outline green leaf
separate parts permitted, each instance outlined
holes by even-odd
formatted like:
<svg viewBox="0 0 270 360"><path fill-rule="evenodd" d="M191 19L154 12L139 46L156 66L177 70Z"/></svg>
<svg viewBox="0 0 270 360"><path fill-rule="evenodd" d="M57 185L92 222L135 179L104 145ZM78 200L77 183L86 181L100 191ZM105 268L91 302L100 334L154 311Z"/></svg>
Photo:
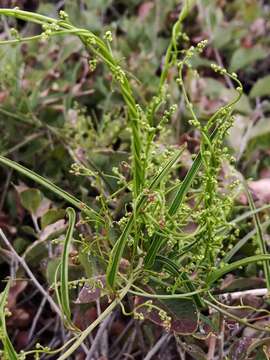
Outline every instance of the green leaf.
<svg viewBox="0 0 270 360"><path fill-rule="evenodd" d="M202 164L202 156L201 151L196 157L191 167L185 177L182 183L179 184L176 194L169 208L168 212L169 216L174 216L183 202L185 197L189 190ZM153 266L156 256L164 240L159 236L155 234L153 238L150 246L145 257L145 266L149 268ZM223 108L216 111L209 120L207 126L209 131L209 124L212 125L214 120L220 116L224 109L231 107L238 103L242 94L241 90L236 97ZM218 127L216 127L209 137L209 142L215 139L218 133ZM238 82L240 87L242 88L241 82ZM229 115L224 116L231 116L231 112Z"/></svg>
<svg viewBox="0 0 270 360"><path fill-rule="evenodd" d="M116 277L120 262L125 246L128 237L133 227L135 219L134 212L130 217L121 235L118 239L113 248L110 255L109 263L107 268L106 277L107 283L110 288L113 289L115 285ZM168 174L173 166L176 162L184 150L182 149L174 155L167 163L161 171L156 176L153 180L149 187L149 191L155 189L160 183ZM143 194L142 194L136 206L135 213L138 212L145 203L148 198Z"/></svg>
<svg viewBox="0 0 270 360"><path fill-rule="evenodd" d="M171 216L175 215L182 203L184 198L188 191L193 181L201 166L202 162L201 154L199 153L193 163L192 166L185 177L183 181L180 185L168 211L169 215ZM151 245L147 253L144 261L146 267L151 267L154 263L156 255L160 248L164 240L164 239L157 235L155 235L151 243Z"/></svg>
<svg viewBox="0 0 270 360"><path fill-rule="evenodd" d="M66 212L68 216L69 222L67 233L65 238L63 251L60 264L60 289L59 293L60 301L61 308L66 318L67 322L72 328L74 327L71 320L71 314L69 298L68 276L69 260L69 253L70 245L72 240L76 219L76 214L73 208L67 208Z"/></svg>
<svg viewBox="0 0 270 360"><path fill-rule="evenodd" d="M104 221L98 213L72 195L57 186L50 181L32 171L21 165L5 157L0 156L0 164L2 164L9 167L23 175L27 177L44 187L51 191L80 210L92 219L93 219L99 223L103 223Z"/></svg>
<svg viewBox="0 0 270 360"><path fill-rule="evenodd" d="M270 118L262 118L252 127L248 140L250 141L257 138L262 137L270 133ZM259 141L259 139L256 140Z"/></svg>
<svg viewBox="0 0 270 360"><path fill-rule="evenodd" d="M257 61L265 58L268 54L268 52L260 46L258 46L260 45L249 48L244 48L242 47L237 49L233 54L230 65L230 71L233 72L237 71L246 67L252 64Z"/></svg>
<svg viewBox="0 0 270 360"><path fill-rule="evenodd" d="M270 75L268 75L264 77L257 80L252 89L250 93L250 97L253 98L264 96L270 96Z"/></svg>
<svg viewBox="0 0 270 360"><path fill-rule="evenodd" d="M270 255L253 255L255 256L248 257L226 265L219 269L210 273L207 279L207 283L209 287L212 284L224 275L234 270L252 263L256 263L262 261L270 261Z"/></svg>
<svg viewBox="0 0 270 360"><path fill-rule="evenodd" d="M4 355L6 359L11 360L18 360L19 358L10 340L6 329L5 314L5 309L7 301L7 299L10 287L10 282L8 282L6 286L4 291L0 294L0 329L2 334L1 335L1 341L3 345Z"/></svg>
<svg viewBox="0 0 270 360"><path fill-rule="evenodd" d="M59 266L61 260L60 258L56 258L48 261L46 269L46 275L47 281L50 286L54 284L54 280L56 271Z"/></svg>
<svg viewBox="0 0 270 360"><path fill-rule="evenodd" d="M213 35L213 42L214 46L218 49L220 49L224 47L232 40L233 36L233 30L234 30L231 24L228 26L224 27L226 26L221 27L220 25L215 28Z"/></svg>
<svg viewBox="0 0 270 360"><path fill-rule="evenodd" d="M198 326L198 311L196 306L193 300L189 299L152 299L152 302L155 307L151 308L148 307L146 301L149 300L141 296L138 296L135 303L138 308L137 312L143 314L145 318L162 327L164 327L164 321L161 317L158 309L164 310L171 318L171 323L168 329L178 335L186 335L191 334L195 332ZM157 289L151 289L148 285L147 287L153 294L157 293ZM161 295L160 291L158 291L159 295ZM143 306L144 303L147 306Z"/></svg>
<svg viewBox="0 0 270 360"><path fill-rule="evenodd" d="M41 192L37 189L29 188L31 189L24 190L24 191L20 193L20 199L22 204L24 208L28 210L31 214L35 214L37 210L40 205L42 200L42 196Z"/></svg>
<svg viewBox="0 0 270 360"><path fill-rule="evenodd" d="M185 272L180 272L178 266L171 260L163 256L157 256L157 260L163 264L166 269L170 272L173 277L177 276L178 277L183 280L184 284L185 282L185 287L188 291L192 292L196 291L196 289L194 285L191 281L188 276ZM196 304L200 309L204 306L203 301L198 293L193 296L193 299Z"/></svg>
<svg viewBox="0 0 270 360"><path fill-rule="evenodd" d="M257 234L258 245L261 253L265 255L268 254L266 243L263 237L263 233L261 224L260 219L258 215L258 213L254 212L253 216L256 228ZM264 270L264 274L267 286L268 291L270 291L270 273L269 262L264 262L263 266ZM249 203L251 210L255 211L256 209L252 196L248 188L248 186L244 181L244 185L246 193L247 194Z"/></svg>
<svg viewBox="0 0 270 360"><path fill-rule="evenodd" d="M45 213L41 219L41 228L44 229L49 225L65 217L65 210L61 209L50 209Z"/></svg>

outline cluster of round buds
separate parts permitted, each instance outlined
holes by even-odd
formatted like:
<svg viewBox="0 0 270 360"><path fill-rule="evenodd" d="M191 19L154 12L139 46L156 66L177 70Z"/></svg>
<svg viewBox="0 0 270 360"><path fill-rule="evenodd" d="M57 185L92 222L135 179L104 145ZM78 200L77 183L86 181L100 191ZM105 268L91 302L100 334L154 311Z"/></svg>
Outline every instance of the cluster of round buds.
<svg viewBox="0 0 270 360"><path fill-rule="evenodd" d="M200 122L196 119L191 119L187 122L192 126L193 126L198 129L202 128L201 127L201 126Z"/></svg>
<svg viewBox="0 0 270 360"><path fill-rule="evenodd" d="M219 73L222 75L228 74L227 70L221 66L220 66L216 64L213 63L210 65L214 72Z"/></svg>
<svg viewBox="0 0 270 360"><path fill-rule="evenodd" d="M195 50L196 50L194 46L191 46L190 48L186 50L186 53L185 60L189 60L190 59L194 56L195 52Z"/></svg>
<svg viewBox="0 0 270 360"><path fill-rule="evenodd" d="M162 324L166 331L169 331L171 327L171 322L172 318L163 310L160 310L159 312L159 316L162 321Z"/></svg>
<svg viewBox="0 0 270 360"><path fill-rule="evenodd" d="M75 163L71 165L71 168L69 172L72 174L76 175L77 176L82 175L82 170L83 170L81 165L77 163Z"/></svg>
<svg viewBox="0 0 270 360"><path fill-rule="evenodd" d="M97 64L97 59L93 59L89 60L89 69L92 73L93 72L96 70Z"/></svg>
<svg viewBox="0 0 270 360"><path fill-rule="evenodd" d="M70 290L75 289L76 289L78 285L79 284L75 283L71 282L73 283L68 283L68 287Z"/></svg>
<svg viewBox="0 0 270 360"><path fill-rule="evenodd" d="M104 39L108 41L108 42L112 42L113 41L112 32L110 31L106 31L106 33L104 35Z"/></svg>
<svg viewBox="0 0 270 360"><path fill-rule="evenodd" d="M19 354L19 355L18 359L21 360L25 360L26 359L26 355L24 351L22 349ZM39 359L39 358L40 357L36 358Z"/></svg>
<svg viewBox="0 0 270 360"><path fill-rule="evenodd" d="M64 10L60 10L59 15L59 16L61 20L65 20L65 21L69 20L69 16Z"/></svg>
<svg viewBox="0 0 270 360"><path fill-rule="evenodd" d="M167 123L176 111L177 110L177 106L178 105L175 104L171 105L169 109L165 111L158 126L157 125L157 130L161 130L163 125Z"/></svg>
<svg viewBox="0 0 270 360"><path fill-rule="evenodd" d="M46 346L47 347L42 346L40 343L36 343L36 349L42 349L46 351L50 351L51 349L50 348Z"/></svg>
<svg viewBox="0 0 270 360"><path fill-rule="evenodd" d="M11 28L10 31L11 36L19 40L20 38L20 36L18 30L15 28Z"/></svg>
<svg viewBox="0 0 270 360"><path fill-rule="evenodd" d="M134 315L134 319L138 320L143 321L145 318L143 314L144 313L138 312L135 311L133 317Z"/></svg>
<svg viewBox="0 0 270 360"><path fill-rule="evenodd" d="M95 45L96 45L96 39L94 35L92 34L91 34L87 36L86 40L87 44L92 46Z"/></svg>
<svg viewBox="0 0 270 360"><path fill-rule="evenodd" d="M222 75L227 75L235 80L240 84L238 80L238 77L236 73L235 72L231 73L230 73L224 68L214 63L210 65L213 70L218 73ZM242 86L239 86L235 89L241 94L243 91L243 90Z"/></svg>
<svg viewBox="0 0 270 360"><path fill-rule="evenodd" d="M119 219L117 223L120 227L124 227L127 223L129 219L128 220L128 216L123 216L120 220Z"/></svg>
<svg viewBox="0 0 270 360"><path fill-rule="evenodd" d="M124 83L125 75L125 74L121 67L118 65L119 66L115 66L111 68L111 71L116 81L120 82L122 84Z"/></svg>
<svg viewBox="0 0 270 360"><path fill-rule="evenodd" d="M12 314L8 308L6 307L4 310L5 316L8 317L12 315Z"/></svg>
<svg viewBox="0 0 270 360"><path fill-rule="evenodd" d="M91 176L95 177L98 175L90 169L87 168L82 165L77 163L73 163L69 172L77 176Z"/></svg>
<svg viewBox="0 0 270 360"><path fill-rule="evenodd" d="M208 40L203 40L199 42L196 47L198 52L200 53L203 52L203 51L206 46L208 42Z"/></svg>
<svg viewBox="0 0 270 360"><path fill-rule="evenodd" d="M190 39L188 35L184 32L180 32L182 33L179 33L179 38L180 38L185 41L188 42Z"/></svg>
<svg viewBox="0 0 270 360"><path fill-rule="evenodd" d="M151 300L149 300L145 302L144 305L145 306L147 307L147 312L150 313L153 307L153 301Z"/></svg>
<svg viewBox="0 0 270 360"><path fill-rule="evenodd" d="M52 33L60 30L60 27L57 22L52 22L54 23L46 23L42 25L43 33L41 34L43 39L45 40L49 38L49 37Z"/></svg>

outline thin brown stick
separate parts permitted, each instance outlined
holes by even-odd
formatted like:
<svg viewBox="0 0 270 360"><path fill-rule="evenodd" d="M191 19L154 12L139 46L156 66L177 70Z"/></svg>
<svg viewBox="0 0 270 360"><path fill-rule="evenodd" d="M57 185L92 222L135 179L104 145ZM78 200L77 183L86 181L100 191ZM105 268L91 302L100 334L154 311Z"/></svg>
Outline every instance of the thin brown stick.
<svg viewBox="0 0 270 360"><path fill-rule="evenodd" d="M224 339L225 323L223 314L220 313L219 316L219 327L218 348L218 352L219 360L223 360L224 358Z"/></svg>
<svg viewBox="0 0 270 360"><path fill-rule="evenodd" d="M217 338L215 334L211 334L209 340L209 345L207 357L207 360L213 360L214 358L216 347L217 342Z"/></svg>
<svg viewBox="0 0 270 360"><path fill-rule="evenodd" d="M44 289L35 277L34 275L24 260L24 259L19 256L13 247L8 240L4 233L2 229L0 227L0 236L5 244L9 249L12 253L14 257L21 265L24 269L36 287L48 301L52 308L57 314L58 316L62 318L62 314L61 311L58 306L54 301Z"/></svg>
<svg viewBox="0 0 270 360"><path fill-rule="evenodd" d="M144 359L145 360L151 360L156 354L160 349L165 342L167 342L170 337L170 335L166 333L166 334L163 335L152 348L148 353Z"/></svg>

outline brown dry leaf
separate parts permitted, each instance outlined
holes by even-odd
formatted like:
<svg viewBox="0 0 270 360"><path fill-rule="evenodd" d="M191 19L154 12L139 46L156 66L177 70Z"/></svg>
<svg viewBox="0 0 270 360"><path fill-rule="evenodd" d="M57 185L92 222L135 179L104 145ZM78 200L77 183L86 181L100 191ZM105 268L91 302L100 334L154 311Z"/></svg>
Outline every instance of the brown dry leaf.
<svg viewBox="0 0 270 360"><path fill-rule="evenodd" d="M28 283L24 280L25 281L16 281L18 280L14 281L9 291L8 298L8 308L11 309L16 305L17 299L18 297L23 291L26 287Z"/></svg>
<svg viewBox="0 0 270 360"><path fill-rule="evenodd" d="M147 1L140 5L138 11L138 16L141 20L145 20L146 18L150 13L154 6L154 3L151 1Z"/></svg>
<svg viewBox="0 0 270 360"><path fill-rule="evenodd" d="M3 231L7 231L11 234L16 234L17 231L16 227L10 225L10 217L9 217L4 213L0 211L0 228L4 229L3 230Z"/></svg>
<svg viewBox="0 0 270 360"><path fill-rule="evenodd" d="M84 311L79 311L75 314L74 319L74 323L79 329L83 330L89 326L89 324L93 323L97 318L98 317L96 307L92 307Z"/></svg>
<svg viewBox="0 0 270 360"><path fill-rule="evenodd" d="M8 96L9 96L9 92L5 90L4 91L0 91L0 103L4 103Z"/></svg>
<svg viewBox="0 0 270 360"><path fill-rule="evenodd" d="M134 301L134 305L139 308L136 311L144 316L144 318L149 320L159 326L164 327L166 331L170 331L177 334L186 335L191 334L195 332L198 326L198 315L196 307L192 301L192 300L183 299L175 300L177 299L169 300L153 300L153 304L157 307L151 308L142 305L147 303L147 299L142 297L136 296ZM160 312L157 308L161 310L166 312L171 318L171 322L168 324L165 323Z"/></svg>
<svg viewBox="0 0 270 360"><path fill-rule="evenodd" d="M47 213L50 208L52 204L52 203L49 199L45 198L43 198L38 208L35 213L35 216L38 218L40 218Z"/></svg>
<svg viewBox="0 0 270 360"><path fill-rule="evenodd" d="M85 284L80 291L78 297L75 302L77 304L83 304L92 302L98 300L102 295L102 290L105 286L105 276L98 276L93 278L94 282L93 286L89 284Z"/></svg>
<svg viewBox="0 0 270 360"><path fill-rule="evenodd" d="M29 187L22 182L19 182L19 185L14 185L14 187L16 190L18 194L20 194L24 191L29 189Z"/></svg>
<svg viewBox="0 0 270 360"><path fill-rule="evenodd" d="M245 337L256 338L260 332L261 331L248 327L246 327L243 331L243 336ZM263 329L264 328L269 328L269 321L267 320L260 320L252 323L254 324L254 325Z"/></svg>
<svg viewBox="0 0 270 360"><path fill-rule="evenodd" d="M266 34L266 23L265 19L261 18L257 18L252 24L250 28L254 36L262 36Z"/></svg>
<svg viewBox="0 0 270 360"><path fill-rule="evenodd" d="M252 340L252 336L242 336L242 338L237 341L233 346L230 352L230 359L235 360L242 360L246 359L246 354L248 347L252 344L253 338Z"/></svg>
<svg viewBox="0 0 270 360"><path fill-rule="evenodd" d="M248 183L249 189L251 190L253 197L254 195L255 200L258 200L263 203L269 203L270 201L270 178L264 178L266 179L262 179L255 181L251 181Z"/></svg>
<svg viewBox="0 0 270 360"><path fill-rule="evenodd" d="M25 309L23 308L16 308L12 310L12 314L7 320L7 325L16 328L23 328L29 325L31 321L31 317L29 312Z"/></svg>
<svg viewBox="0 0 270 360"><path fill-rule="evenodd" d="M59 231L60 231L64 230L67 226L64 219L61 219L56 222L45 227L43 231L40 234L40 239L41 241L45 240L51 235Z"/></svg>

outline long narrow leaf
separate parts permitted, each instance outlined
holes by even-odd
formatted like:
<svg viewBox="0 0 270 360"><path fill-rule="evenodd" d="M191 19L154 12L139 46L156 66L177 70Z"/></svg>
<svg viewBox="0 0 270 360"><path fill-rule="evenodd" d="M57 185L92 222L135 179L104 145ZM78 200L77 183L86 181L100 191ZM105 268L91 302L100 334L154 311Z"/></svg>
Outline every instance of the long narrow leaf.
<svg viewBox="0 0 270 360"><path fill-rule="evenodd" d="M0 163L11 168L51 191L80 210L80 211L84 213L92 219L98 222L103 222L103 220L98 213L85 204L75 197L57 186L50 181L21 165L16 162L9 159L3 156L0 156Z"/></svg>
<svg viewBox="0 0 270 360"><path fill-rule="evenodd" d="M179 186L178 190L168 211L168 214L171 216L175 215L181 205L183 201L185 196L189 190L191 185L199 170L201 166L202 162L201 154L199 153L193 163L192 166L185 177L183 181ZM155 260L157 254L161 246L164 241L160 236L154 234L154 236L149 249L147 252L144 263L146 267L151 267Z"/></svg>
<svg viewBox="0 0 270 360"><path fill-rule="evenodd" d="M65 238L63 251L61 259L60 268L60 293L61 307L64 314L66 318L68 323L71 323L71 314L69 298L68 277L68 271L69 263L68 265L69 257L69 251L75 225L76 218L76 214L73 208L67 208L66 212L68 216L69 223L67 233Z"/></svg>
<svg viewBox="0 0 270 360"><path fill-rule="evenodd" d="M238 241L234 247L227 253L226 254L222 260L224 263L228 263L235 254L256 234L257 229L255 228L245 235L242 239ZM260 226L264 229L270 225L270 220L266 221Z"/></svg>
<svg viewBox="0 0 270 360"><path fill-rule="evenodd" d="M255 256L248 257L226 265L219 269L210 273L207 279L207 285L209 286L212 284L224 275L234 270L247 265L251 263L255 263L257 262L264 261L262 262L270 261L270 255L253 255Z"/></svg>
<svg viewBox="0 0 270 360"><path fill-rule="evenodd" d="M3 292L1 293L0 298L0 329L2 333L1 340L3 344L3 347L4 353L7 359L12 360L18 360L19 358L10 340L6 329L5 314L5 308L9 291L10 287L10 282L8 282Z"/></svg>
<svg viewBox="0 0 270 360"><path fill-rule="evenodd" d="M109 263L107 269L107 282L110 288L114 290L116 278L121 258L129 235L133 227L135 218L133 213L129 219L121 235L118 239L113 248L110 255ZM149 186L149 190L155 189L160 183L168 174L173 166L179 158L183 151L182 149L174 155L167 163L161 171L157 175L153 180ZM143 194L140 198L136 207L135 212L139 211L145 203L148 198Z"/></svg>
<svg viewBox="0 0 270 360"><path fill-rule="evenodd" d="M181 278L184 282L184 287L191 292L195 292L193 296L192 297L194 301L199 308L203 308L204 304L202 298L197 294L196 293L196 289L194 285L188 277L188 275L184 272L180 272L177 265L171 260L165 257L161 256L157 256L157 260L164 264L164 265L173 276L177 276Z"/></svg>
<svg viewBox="0 0 270 360"><path fill-rule="evenodd" d="M244 181L245 190L247 194L250 207L253 212L254 210L253 216L256 228L257 234L258 243L261 254L266 254L268 253L265 242L263 236L262 228L258 214L258 213L255 212L256 208L252 197L248 188L247 184ZM269 262L265 262L263 265L265 278L268 291L270 291L270 273Z"/></svg>
<svg viewBox="0 0 270 360"><path fill-rule="evenodd" d="M197 174L201 167L202 163L201 151L197 156L188 172L183 181L179 186L177 193L170 206L168 212L169 216L174 216L182 204L186 195L188 192ZM153 266L156 256L163 243L163 239L158 235L154 235L151 245L146 255L145 260L145 266L149 268ZM208 121L208 125L213 124L214 120L218 118L218 116L222 116L222 112L226 109L230 109L234 105L240 100L242 93L242 85L237 78L233 78L237 83L240 90L237 96L229 103L225 106L216 111ZM210 134L209 139L210 143L215 139L218 133L219 127L217 126L214 131ZM226 116L231 116L231 112L229 112Z"/></svg>

